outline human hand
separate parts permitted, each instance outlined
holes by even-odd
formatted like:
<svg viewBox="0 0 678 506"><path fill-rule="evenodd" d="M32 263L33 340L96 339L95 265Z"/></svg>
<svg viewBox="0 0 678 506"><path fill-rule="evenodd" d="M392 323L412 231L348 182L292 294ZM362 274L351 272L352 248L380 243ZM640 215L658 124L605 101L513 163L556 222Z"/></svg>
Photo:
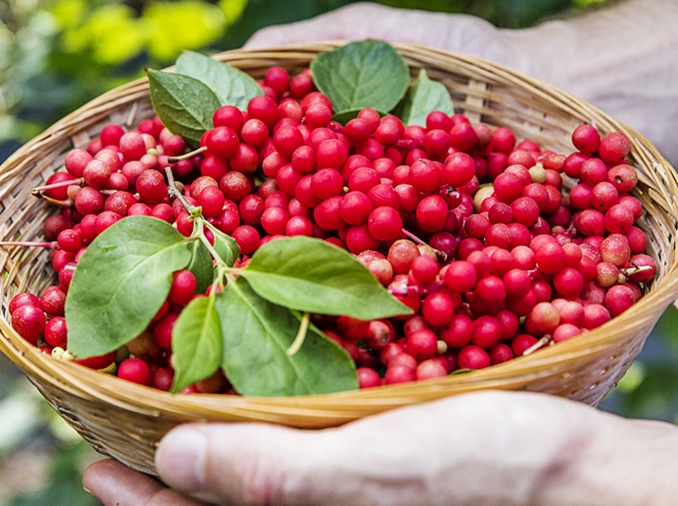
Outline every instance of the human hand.
<svg viewBox="0 0 678 506"><path fill-rule="evenodd" d="M487 392L464 395L383 413L335 428L317 431L301 430L262 424L213 424L180 426L169 433L161 443L156 456L156 466L162 479L174 489L166 489L156 481L112 461L95 462L84 475L84 486L107 506L193 506L199 504L188 497L225 505L255 504L334 505L514 505L671 504L675 495L675 476L678 469L678 429L666 423L628 421L575 402L542 394L507 392Z"/></svg>

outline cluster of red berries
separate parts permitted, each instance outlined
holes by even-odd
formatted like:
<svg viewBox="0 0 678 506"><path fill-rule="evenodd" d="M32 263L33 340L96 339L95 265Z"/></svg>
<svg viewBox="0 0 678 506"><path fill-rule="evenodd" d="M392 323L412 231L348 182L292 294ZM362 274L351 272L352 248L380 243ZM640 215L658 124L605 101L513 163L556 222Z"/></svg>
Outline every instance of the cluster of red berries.
<svg viewBox="0 0 678 506"><path fill-rule="evenodd" d="M43 227L47 240L54 241L52 263L59 276L59 286L47 287L40 299L24 292L10 303L12 323L18 334L49 351L66 346L67 334L62 307L78 259L95 236L125 216L141 214L168 221L187 237L193 233L193 221L178 200L171 202L162 170L169 165L190 204L201 207L203 216L218 229L232 236L241 247L240 267L265 242L293 235L315 236L353 253L393 295L414 311L414 316L366 322L346 317L319 316L315 322L328 336L344 347L356 362L361 388L441 377L457 369L480 369L573 337L605 323L637 302L656 273L655 261L645 253L646 234L634 224L642 214L641 202L629 194L638 181L635 169L623 161L630 151L630 139L617 131L602 138L592 125L579 126L571 137L577 152L565 157L526 139L517 144L512 130L471 124L464 115L432 111L424 126L404 126L399 118L364 108L344 126L332 120L332 103L315 89L308 69L292 78L283 68L271 67L261 83L265 95L251 99L246 112L228 105L214 112L214 128L206 132L196 153L188 156L183 139L170 133L156 117L127 132L117 125L107 125L86 149L72 149L65 158L66 172L57 172L47 180L46 198L65 206L61 214L48 219ZM196 281L190 270L177 271L168 299L145 333L128 344L124 361L115 353L79 362L99 369L118 361L118 376L167 391L172 383L171 330L181 310L195 295ZM233 392L220 372L186 391ZM563 174L578 182L566 196L563 191Z"/></svg>

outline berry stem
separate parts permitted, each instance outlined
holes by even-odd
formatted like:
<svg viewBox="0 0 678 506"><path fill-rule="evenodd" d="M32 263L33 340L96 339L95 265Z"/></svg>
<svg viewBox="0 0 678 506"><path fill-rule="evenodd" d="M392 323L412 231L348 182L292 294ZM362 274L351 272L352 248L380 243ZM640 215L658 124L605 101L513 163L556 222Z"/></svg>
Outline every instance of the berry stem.
<svg viewBox="0 0 678 506"><path fill-rule="evenodd" d="M424 245L430 247L435 253L438 258L443 262L447 261L447 254L441 251L431 247L430 245L412 233L407 230L403 228L401 231L405 236L414 242L418 244Z"/></svg>
<svg viewBox="0 0 678 506"><path fill-rule="evenodd" d="M85 183L83 178L79 178L60 182L47 185L39 186L32 189L32 194L38 196L39 193L42 192L67 186L76 185L81 186Z"/></svg>
<svg viewBox="0 0 678 506"><path fill-rule="evenodd" d="M172 167L167 166L165 170L168 181L168 191L171 197L178 199L184 208L192 215L194 214L195 207L188 202L177 188L171 168Z"/></svg>
<svg viewBox="0 0 678 506"><path fill-rule="evenodd" d="M653 269L653 267L649 265L644 265L646 266L635 266L631 268L623 269L621 269L621 273L627 278L634 275L642 272L649 271Z"/></svg>
<svg viewBox="0 0 678 506"><path fill-rule="evenodd" d="M43 192L31 192L34 196L46 202L59 207L69 208L72 207L73 203L70 199L60 200L54 199L48 196Z"/></svg>
<svg viewBox="0 0 678 506"><path fill-rule="evenodd" d="M300 349L304 342L310 322L310 313L304 312L302 316L300 326L297 334L291 346L287 349L286 354L289 356L294 356Z"/></svg>
<svg viewBox="0 0 678 506"><path fill-rule="evenodd" d="M546 335L540 339L533 345L523 352L522 356L527 356L531 354L541 348L551 343L552 339L550 335Z"/></svg>
<svg viewBox="0 0 678 506"><path fill-rule="evenodd" d="M57 241L49 242L41 242L19 241L0 241L0 246L11 246L34 247L39 247L53 249L58 249Z"/></svg>
<svg viewBox="0 0 678 506"><path fill-rule="evenodd" d="M200 154L206 151L208 147L204 146L185 154L178 156L172 156L168 157L168 163L172 164L182 160L188 159L198 154Z"/></svg>

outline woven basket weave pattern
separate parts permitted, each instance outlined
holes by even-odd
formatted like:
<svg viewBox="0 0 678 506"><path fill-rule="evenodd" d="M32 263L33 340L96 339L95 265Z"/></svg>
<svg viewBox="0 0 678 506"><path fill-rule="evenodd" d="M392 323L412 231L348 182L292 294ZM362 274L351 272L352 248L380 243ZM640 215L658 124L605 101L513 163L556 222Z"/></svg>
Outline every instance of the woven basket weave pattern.
<svg viewBox="0 0 678 506"><path fill-rule="evenodd" d="M7 303L19 291L38 293L56 280L46 251L18 248L0 249L0 267L3 273L0 349L22 369L47 400L94 448L142 471L155 474L153 459L156 442L172 427L184 421L263 421L308 428L333 426L388 409L462 393L492 388L546 392L597 405L627 370L658 318L678 294L678 278L674 237L677 231L678 209L672 196L678 194L678 184L674 171L645 138L591 106L541 82L489 62L412 45L395 45L408 62L414 79L421 67L449 88L457 111L466 114L472 122L512 128L519 138L532 138L544 148L567 154L572 151L570 133L581 123L594 121L602 133L621 129L632 139L631 161L640 170L639 196L646 212L639 225L648 233L648 251L658 262L658 276L649 294L629 310L602 327L570 341L488 369L431 381L333 395L290 398L250 398L214 395L175 396L120 381L116 378L47 357L17 336L8 323ZM62 166L67 149L86 146L109 121L132 126L152 115L146 80L139 80L107 93L63 119L15 153L0 169L0 238L32 240L40 236L44 219L55 210L31 196L31 190ZM264 51L233 51L216 56L260 79L271 65L281 65L293 74L303 70L318 52L333 49L337 44L327 43Z"/></svg>

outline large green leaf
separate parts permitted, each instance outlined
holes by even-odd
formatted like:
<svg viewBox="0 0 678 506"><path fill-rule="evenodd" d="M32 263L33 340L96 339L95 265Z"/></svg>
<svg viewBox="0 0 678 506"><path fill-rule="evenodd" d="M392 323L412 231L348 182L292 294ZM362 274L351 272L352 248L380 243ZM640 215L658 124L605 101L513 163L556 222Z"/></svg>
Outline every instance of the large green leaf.
<svg viewBox="0 0 678 506"><path fill-rule="evenodd" d="M174 73L158 71L151 69L147 71L150 87L151 102L155 111L167 128L173 133L181 136L192 145L198 145L204 132L213 127L212 117L217 108L221 105L219 99L211 89L200 81L192 77Z"/></svg>
<svg viewBox="0 0 678 506"><path fill-rule="evenodd" d="M253 78L241 70L202 54L194 52L186 51L176 60L176 72L197 79L210 88L219 99L222 105L234 105L245 111L250 100L255 97L263 95L263 91Z"/></svg>
<svg viewBox="0 0 678 506"><path fill-rule="evenodd" d="M171 391L175 393L196 382L207 378L217 371L220 365L222 357L222 332L219 316L215 307L215 296L195 298L182 310L172 330L172 359L175 370L174 382Z"/></svg>
<svg viewBox="0 0 678 506"><path fill-rule="evenodd" d="M405 93L409 84L409 70L404 60L391 45L385 42L368 40L350 43L333 51L321 53L311 62L312 75L317 88L329 97L336 112L365 108L372 108L383 111L389 111L396 106Z"/></svg>
<svg viewBox="0 0 678 506"><path fill-rule="evenodd" d="M430 80L424 68L420 70L417 82L412 88L410 88L398 108L397 114L406 126L413 125L425 126L427 117L429 113L435 110L443 111L449 115L454 114L454 107L448 89L441 83Z"/></svg>
<svg viewBox="0 0 678 506"><path fill-rule="evenodd" d="M301 236L296 236L267 243L254 254L250 263L241 273L259 295L272 302L295 310L326 314L345 315L365 320L369 320L411 313L409 309L390 295L370 272L347 252L320 240Z"/></svg>
<svg viewBox="0 0 678 506"><path fill-rule="evenodd" d="M68 349L79 358L100 355L109 352L130 341L145 330L167 297L172 283L172 273L187 266L191 256L184 237L166 222L151 217L132 216L125 218L106 230L91 243L77 265L68 293L65 310L68 323Z"/></svg>
<svg viewBox="0 0 678 506"><path fill-rule="evenodd" d="M239 278L227 286L226 290L216 295L216 306L220 316L224 343L222 366L230 382L239 394L253 396L282 396L319 394L358 389L355 366L349 355L334 342L326 338L313 328L309 328L304 344L294 356L287 355L287 350L293 342L301 321L287 309L269 302L258 296L243 278Z"/></svg>

